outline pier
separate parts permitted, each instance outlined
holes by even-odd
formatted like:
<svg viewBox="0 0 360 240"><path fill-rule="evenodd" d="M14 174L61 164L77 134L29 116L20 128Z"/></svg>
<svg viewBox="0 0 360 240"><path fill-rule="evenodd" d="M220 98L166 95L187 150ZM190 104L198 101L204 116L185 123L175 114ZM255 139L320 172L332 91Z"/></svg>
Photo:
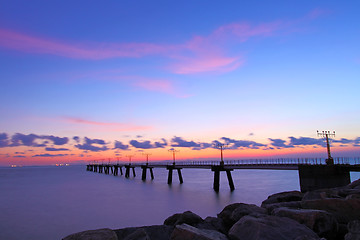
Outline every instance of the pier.
<svg viewBox="0 0 360 240"><path fill-rule="evenodd" d="M118 176L119 174L123 175L122 167L125 167L125 177L129 179L131 172L134 178L136 177L135 168L142 168L141 180L146 181L148 169L152 180L154 177L153 168L162 168L168 170L168 175L167 184L171 185L173 181L173 171L176 170L180 184L184 183L181 169L208 169L214 172L213 185L213 189L218 193L220 186L220 173L225 172L227 176L228 184L231 191L235 190L235 185L232 177L231 172L235 170L247 169L270 170L297 170L299 175L300 187L301 191L304 192L317 189L343 186L350 183L350 171L360 172L360 158L332 158L333 164L329 164L327 159L314 158L292 159L260 159L220 161L185 161L174 163L168 163L164 162L152 163L114 164L88 164L85 170L94 172L103 173L110 175Z"/></svg>

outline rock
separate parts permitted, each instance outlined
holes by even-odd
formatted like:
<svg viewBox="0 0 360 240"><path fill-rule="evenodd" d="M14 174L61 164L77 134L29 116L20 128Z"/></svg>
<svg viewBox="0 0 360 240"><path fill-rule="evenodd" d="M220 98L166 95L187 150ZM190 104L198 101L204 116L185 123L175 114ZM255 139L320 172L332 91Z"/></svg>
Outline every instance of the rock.
<svg viewBox="0 0 360 240"><path fill-rule="evenodd" d="M236 203L226 206L217 216L222 219L225 225L228 229L243 216L251 214L266 214L266 209L258 207L258 206L251 204L237 203Z"/></svg>
<svg viewBox="0 0 360 240"><path fill-rule="evenodd" d="M304 209L292 209L281 207L283 208L276 208L272 213L272 215L280 217L287 217L307 226L321 237L324 237L328 239L333 239L337 234L338 228L338 224L335 218L331 214L327 212L322 210Z"/></svg>
<svg viewBox="0 0 360 240"><path fill-rule="evenodd" d="M141 234L143 234L143 230L149 238L149 239L156 240L166 240L170 239L171 234L174 228L175 227L164 225L154 225L152 226L135 227L119 229L115 230L119 240L125 239L129 236L130 236L136 232L137 232L135 236L137 236L141 237ZM138 233L138 230L142 230L140 231Z"/></svg>
<svg viewBox="0 0 360 240"><path fill-rule="evenodd" d="M344 239L347 240L360 240L360 220L355 220L350 222L349 222L347 226L349 232L346 234Z"/></svg>
<svg viewBox="0 0 360 240"><path fill-rule="evenodd" d="M270 214L274 209L282 207L292 208L296 209L301 208L301 201L294 201L292 202L283 202L271 204L265 204L264 207L267 211Z"/></svg>
<svg viewBox="0 0 360 240"><path fill-rule="evenodd" d="M181 225L177 225L174 230L172 234L170 239L173 240L228 240L228 238L223 234L219 232L213 230L199 229L196 228L187 224L183 224Z"/></svg>
<svg viewBox="0 0 360 240"><path fill-rule="evenodd" d="M339 196L339 191L335 189L321 189L319 190L309 191L305 193L302 199L302 201L307 200L313 200L331 198L341 198L340 194Z"/></svg>
<svg viewBox="0 0 360 240"><path fill-rule="evenodd" d="M144 229L140 228L138 229L124 238L123 240L151 240L151 239L148 235Z"/></svg>
<svg viewBox="0 0 360 240"><path fill-rule="evenodd" d="M85 231L73 234L70 235L62 239L65 240L118 240L118 238L116 234L113 230L107 228L101 229Z"/></svg>
<svg viewBox="0 0 360 240"><path fill-rule="evenodd" d="M174 226L179 225L185 223L189 225L193 226L200 223L204 221L201 217L194 213L190 211L187 211L181 214L175 214L166 219L164 222L165 225Z"/></svg>
<svg viewBox="0 0 360 240"><path fill-rule="evenodd" d="M307 227L291 219L283 217L269 216L265 216L258 218L251 216L243 216L239 221L235 223L229 231L228 235L231 240L294 240L300 237L307 237L304 239L319 239L317 235L311 230Z"/></svg>
<svg viewBox="0 0 360 240"><path fill-rule="evenodd" d="M360 199L321 199L317 200L309 200L301 202L301 207L305 209L315 209L327 211L333 215L339 223L343 223L347 224L350 221L360 219Z"/></svg>
<svg viewBox="0 0 360 240"><path fill-rule="evenodd" d="M347 196L346 195L346 199L360 199L360 194L351 194Z"/></svg>
<svg viewBox="0 0 360 240"><path fill-rule="evenodd" d="M298 191L287 191L289 192L284 192L278 193L271 195L265 200L262 202L261 207L266 204L270 204L282 202L301 201L304 194Z"/></svg>
<svg viewBox="0 0 360 240"><path fill-rule="evenodd" d="M267 210L265 208L259 207L255 205L251 204L241 204L233 211L230 217L230 218L234 223L241 219L243 216L250 215L256 216L261 215L267 214Z"/></svg>
<svg viewBox="0 0 360 240"><path fill-rule="evenodd" d="M227 228L226 228L222 219L214 217L206 217L203 222L196 225L197 228L204 229L215 230L225 234L227 234Z"/></svg>
<svg viewBox="0 0 360 240"><path fill-rule="evenodd" d="M349 222L347 226L348 227L348 231L351 233L353 233L360 234L360 220L355 220L350 222Z"/></svg>
<svg viewBox="0 0 360 240"><path fill-rule="evenodd" d="M349 188L356 189L360 189L360 179L357 179L359 180L354 181L348 185Z"/></svg>

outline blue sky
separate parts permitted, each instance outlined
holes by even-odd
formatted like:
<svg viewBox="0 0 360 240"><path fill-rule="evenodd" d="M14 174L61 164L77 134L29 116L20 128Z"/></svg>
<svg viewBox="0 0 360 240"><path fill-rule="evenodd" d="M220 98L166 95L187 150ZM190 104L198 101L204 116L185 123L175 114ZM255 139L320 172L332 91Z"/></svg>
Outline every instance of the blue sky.
<svg viewBox="0 0 360 240"><path fill-rule="evenodd" d="M218 141L225 143L227 138L234 140L227 156L232 159L247 157L308 154L317 156L326 153L322 145L313 144L294 145L290 148L275 146L270 139L281 139L291 146L291 137L317 139L316 130L336 130L338 143L334 142L334 155L357 155L360 117L358 102L360 67L360 30L357 26L360 19L358 12L360 5L357 1L340 2L336 1L253 1L249 2L229 1L224 2L206 1L110 1L106 2L88 1L0 1L0 52L1 116L0 161L4 166L12 163L31 164L114 158L146 150L135 146L129 142L151 143L154 160L171 158L167 150L177 145L175 138L184 140L179 148L183 159L212 158L219 154L215 149L203 147ZM49 136L69 139L62 145L56 145ZM234 147L237 140L259 144ZM127 149L113 149L116 141L129 146ZM167 144L157 148L155 142L163 142L163 138ZM78 144L85 144L89 149L80 149ZM103 140L90 143L86 139Z"/></svg>

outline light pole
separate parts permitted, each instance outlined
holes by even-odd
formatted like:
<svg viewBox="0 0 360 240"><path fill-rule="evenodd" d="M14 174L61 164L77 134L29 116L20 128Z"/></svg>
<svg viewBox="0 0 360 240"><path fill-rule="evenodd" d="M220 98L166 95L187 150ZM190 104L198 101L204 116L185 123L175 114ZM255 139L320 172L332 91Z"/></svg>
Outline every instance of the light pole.
<svg viewBox="0 0 360 240"><path fill-rule="evenodd" d="M149 155L153 155L149 153L142 153L144 154L141 154L146 156L146 165L148 165Z"/></svg>
<svg viewBox="0 0 360 240"><path fill-rule="evenodd" d="M224 166L223 155L223 150L228 147L228 144L217 143L215 146L216 148L220 149L221 153L221 158L220 165L223 166Z"/></svg>
<svg viewBox="0 0 360 240"><path fill-rule="evenodd" d="M173 165L175 165L175 153L178 152L179 152L179 150L171 149L167 151L174 153L173 154Z"/></svg>
<svg viewBox="0 0 360 240"><path fill-rule="evenodd" d="M333 158L331 156L329 140L329 137L335 137L335 131L332 132L332 133L329 131L323 131L321 132L317 131L317 135L320 137L321 137L326 140L327 146L328 159L326 160L326 164L329 165L335 164L334 163Z"/></svg>

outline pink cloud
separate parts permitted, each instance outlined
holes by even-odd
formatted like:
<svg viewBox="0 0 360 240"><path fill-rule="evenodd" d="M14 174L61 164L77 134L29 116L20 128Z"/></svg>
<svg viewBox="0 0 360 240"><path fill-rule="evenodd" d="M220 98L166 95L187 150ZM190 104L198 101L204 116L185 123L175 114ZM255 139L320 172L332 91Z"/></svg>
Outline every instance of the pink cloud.
<svg viewBox="0 0 360 240"><path fill-rule="evenodd" d="M327 12L316 8L304 17L293 21L274 21L266 23L257 24L253 24L246 22L237 22L224 25L217 28L208 35L200 36L195 36L188 41L178 44L129 43L72 43L48 38L44 38L4 29L0 29L0 47L29 53L48 54L71 58L97 60L111 58L137 58L150 55L159 55L171 59L168 69L178 74L191 74L205 72L225 72L232 71L241 66L244 61L238 59L243 59L240 53L228 53L232 45L244 42L254 37L268 37L302 21L314 19ZM146 83L142 81L137 82L136 85L153 91L157 86L160 91L168 93L172 91L171 86L162 81L157 80L152 82Z"/></svg>
<svg viewBox="0 0 360 240"><path fill-rule="evenodd" d="M165 52L168 47L149 43L104 43L82 44L74 44L62 42L62 41L32 36L4 29L0 29L0 46L19 51L30 53L51 54L70 58L95 60L119 57L139 57L150 54Z"/></svg>
<svg viewBox="0 0 360 240"><path fill-rule="evenodd" d="M231 58L220 56L203 56L199 58L187 59L182 62L173 65L172 67L174 72L178 74L190 74L206 72L228 72L234 70L243 64L243 61L236 58Z"/></svg>
<svg viewBox="0 0 360 240"><path fill-rule="evenodd" d="M69 117L66 117L62 118L65 122L73 124L88 125L97 126L108 130L117 131L134 131L149 130L153 128L149 126L140 126L132 124L122 123L100 122L88 120L80 118Z"/></svg>

